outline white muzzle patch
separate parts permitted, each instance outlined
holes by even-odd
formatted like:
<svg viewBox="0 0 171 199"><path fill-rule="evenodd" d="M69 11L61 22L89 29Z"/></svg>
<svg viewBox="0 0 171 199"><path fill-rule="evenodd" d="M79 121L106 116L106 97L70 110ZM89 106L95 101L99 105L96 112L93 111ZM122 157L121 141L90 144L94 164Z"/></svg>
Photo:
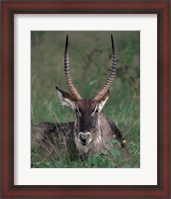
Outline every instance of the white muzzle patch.
<svg viewBox="0 0 171 199"><path fill-rule="evenodd" d="M78 135L78 139L81 144L85 146L86 145L90 143L92 138L91 135L91 133L89 132L80 132Z"/></svg>

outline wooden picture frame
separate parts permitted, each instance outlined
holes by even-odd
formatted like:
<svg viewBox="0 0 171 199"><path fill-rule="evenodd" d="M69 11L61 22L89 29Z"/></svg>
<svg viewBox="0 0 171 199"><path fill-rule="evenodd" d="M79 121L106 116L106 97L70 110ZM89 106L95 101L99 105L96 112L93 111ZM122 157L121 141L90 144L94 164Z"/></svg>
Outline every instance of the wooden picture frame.
<svg viewBox="0 0 171 199"><path fill-rule="evenodd" d="M51 1L45 0L39 1L25 0L27 1L7 0L1 2L2 19L1 30L2 52L1 61L2 65L1 69L2 79L1 89L2 95L2 102L1 106L2 110L1 128L2 126L1 142L2 150L1 155L2 159L1 164L1 183L2 197L16 198L21 197L57 197L61 198L66 197L71 198L83 196L89 198L102 197L104 198L109 197L116 198L120 197L129 198L145 197L162 198L169 198L169 183L170 173L169 168L170 164L169 149L170 142L169 137L169 60L170 51L169 46L169 38L170 34L169 23L171 22L169 17L170 13L170 1L160 1L156 0L147 2L147 1L112 1L89 1L85 2L73 1ZM14 112L14 29L14 14L31 14L39 14L97 14L157 14L158 33L157 38L157 52L158 58L157 62L158 66L157 76L158 80L157 82L158 86L157 90L158 108L157 112L158 116L157 134L158 138L157 143L157 156L158 160L157 177L157 185L95 185L40 185L14 185Z"/></svg>

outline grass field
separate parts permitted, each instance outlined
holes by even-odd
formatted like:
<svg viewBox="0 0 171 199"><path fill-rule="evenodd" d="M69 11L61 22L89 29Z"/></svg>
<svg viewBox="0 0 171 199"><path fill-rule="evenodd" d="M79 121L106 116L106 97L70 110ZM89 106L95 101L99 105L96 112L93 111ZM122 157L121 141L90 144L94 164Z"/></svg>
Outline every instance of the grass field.
<svg viewBox="0 0 171 199"><path fill-rule="evenodd" d="M56 85L63 90L68 91L64 78L63 65L63 58L65 39L67 33L69 36L69 47L70 65L74 83L83 98L92 98L102 87L108 75L112 57L111 42L110 36L112 33L115 41L117 56L117 70L116 77L111 89L109 99L103 110L108 119L115 122L123 134L124 138L127 140L126 145L129 152L129 160L125 161L119 152L115 150L105 156L99 155L88 158L86 164L79 159L72 160L67 156L63 156L59 158L51 157L40 152L39 146L32 144L32 166L35 167L132 167L140 167L140 32L93 32L89 31L81 32L53 32L33 31L31 35L31 121L32 128L39 123L44 121L53 122L66 122L75 120L75 116L71 109L67 107L62 107L58 99L55 87ZM115 156L115 162L109 161L108 155Z"/></svg>

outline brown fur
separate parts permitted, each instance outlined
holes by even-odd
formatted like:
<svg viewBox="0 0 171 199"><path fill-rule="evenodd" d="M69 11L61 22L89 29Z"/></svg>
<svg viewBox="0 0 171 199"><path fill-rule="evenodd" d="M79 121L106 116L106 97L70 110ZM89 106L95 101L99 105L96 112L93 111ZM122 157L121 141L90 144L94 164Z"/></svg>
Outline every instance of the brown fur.
<svg viewBox="0 0 171 199"><path fill-rule="evenodd" d="M50 151L55 151L62 147L64 148L65 147L69 153L70 156L80 156L84 158L90 155L93 155L97 153L106 153L113 145L110 144L110 141L114 139L118 140L118 148L123 148L124 146L122 142L122 136L120 132L114 123L109 123L105 116L101 113L98 118L99 127L99 131L92 131L92 140L88 145L84 146L78 141L78 136L77 121L73 122L59 124L59 123L55 124L53 123L43 122L34 127L32 133L32 142L34 143L38 143L44 148L52 150ZM54 137L56 138L54 142Z"/></svg>

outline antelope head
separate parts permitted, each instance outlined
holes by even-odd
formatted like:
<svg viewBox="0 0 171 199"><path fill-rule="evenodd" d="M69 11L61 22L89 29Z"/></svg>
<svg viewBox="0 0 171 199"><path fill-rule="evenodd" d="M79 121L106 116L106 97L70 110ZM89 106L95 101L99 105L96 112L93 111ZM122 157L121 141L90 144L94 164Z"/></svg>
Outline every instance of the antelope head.
<svg viewBox="0 0 171 199"><path fill-rule="evenodd" d="M92 99L82 99L82 98L76 89L73 83L69 66L68 45L68 36L67 34L66 39L64 57L64 70L66 82L70 92L70 94L56 87L61 104L70 107L75 111L76 115L75 130L76 128L76 139L84 146L85 146L91 143L92 139L96 137L98 134L100 122L99 118L101 114L101 112L109 96L109 91L115 76L116 68L116 56L113 38L112 34L111 36L112 48L113 53L112 62L108 78L106 81L104 86L100 92Z"/></svg>

